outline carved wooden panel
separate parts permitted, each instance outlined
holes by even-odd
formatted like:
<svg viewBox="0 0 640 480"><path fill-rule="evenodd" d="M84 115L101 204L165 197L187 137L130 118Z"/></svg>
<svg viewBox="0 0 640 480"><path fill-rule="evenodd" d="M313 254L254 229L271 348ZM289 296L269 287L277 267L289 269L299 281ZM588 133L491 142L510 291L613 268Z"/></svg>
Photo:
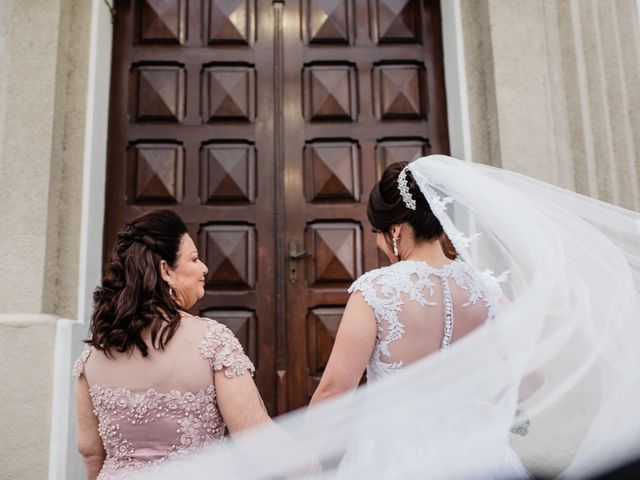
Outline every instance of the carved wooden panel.
<svg viewBox="0 0 640 480"><path fill-rule="evenodd" d="M378 116L384 120L397 119L413 119L418 120L426 118L426 90L424 85L424 65L417 63L385 63L374 65L373 75L374 93L377 99L376 105Z"/></svg>
<svg viewBox="0 0 640 480"><path fill-rule="evenodd" d="M208 309L201 312L201 316L213 319L225 325L233 332L240 342L244 351L254 364L255 368L259 368L258 361L258 344L257 321L255 312L251 310L236 310Z"/></svg>
<svg viewBox="0 0 640 480"><path fill-rule="evenodd" d="M312 121L357 121L357 98L356 71L354 66L350 64L335 64L314 63L305 65L303 77L305 84L305 116Z"/></svg>
<svg viewBox="0 0 640 480"><path fill-rule="evenodd" d="M145 204L154 203L175 204L180 203L183 193L184 173L184 153L182 145L175 143L135 143L129 146L127 176L127 196L130 203Z"/></svg>
<svg viewBox="0 0 640 480"><path fill-rule="evenodd" d="M247 46L253 43L253 39L255 27L255 0L205 0L206 43L210 45L243 45Z"/></svg>
<svg viewBox="0 0 640 480"><path fill-rule="evenodd" d="M309 271L309 284L332 286L348 285L362 274L362 239L360 224L353 222L327 222L319 221L308 225L306 238L307 244L306 250L312 253Z"/></svg>
<svg viewBox="0 0 640 480"><path fill-rule="evenodd" d="M255 117L255 69L253 65L229 63L225 64L208 64L203 71L203 109L206 121L212 122L221 121L237 121L252 122Z"/></svg>
<svg viewBox="0 0 640 480"><path fill-rule="evenodd" d="M186 17L187 9L187 0L142 0L138 5L138 37L140 42L149 44L156 43L183 44L185 40L187 27Z"/></svg>
<svg viewBox="0 0 640 480"><path fill-rule="evenodd" d="M179 122L184 118L186 97L185 88L185 75L184 66L180 64L147 63L134 65L131 73L134 78L131 84L135 86L132 90L133 96L131 103L132 112L131 119L140 122L152 121Z"/></svg>
<svg viewBox="0 0 640 480"><path fill-rule="evenodd" d="M209 270L206 279L206 287L233 289L249 289L255 287L255 260L256 256L255 245L255 228L251 225L234 225L214 224L202 227L200 234L200 251Z"/></svg>
<svg viewBox="0 0 640 480"><path fill-rule="evenodd" d="M303 22L305 34L308 43L315 44L347 44L351 43L353 29L351 26L351 0L303 0L305 9Z"/></svg>
<svg viewBox="0 0 640 480"><path fill-rule="evenodd" d="M309 310L306 323L307 339L307 364L311 378L309 396L313 393L327 364L334 342L344 309L341 307L317 307Z"/></svg>
<svg viewBox="0 0 640 480"><path fill-rule="evenodd" d="M376 179L381 178L382 174L388 165L398 162L410 162L416 159L430 154L429 142L425 139L417 138L412 139L394 138L384 138L377 143L376 148Z"/></svg>
<svg viewBox="0 0 640 480"><path fill-rule="evenodd" d="M360 168L359 149L356 141L315 140L307 143L304 150L305 190L308 201L349 201L356 202L360 200Z"/></svg>
<svg viewBox="0 0 640 480"><path fill-rule="evenodd" d="M204 144L201 151L201 170L200 174L201 188L201 198L203 203L212 204L237 203L253 203L255 199L256 170L255 159L255 147L252 143L244 142L228 142L220 142Z"/></svg>
<svg viewBox="0 0 640 480"><path fill-rule="evenodd" d="M420 29L421 21L419 0L373 0L374 7L373 12L373 19L375 35L377 39L378 43L420 43L420 38L421 34Z"/></svg>

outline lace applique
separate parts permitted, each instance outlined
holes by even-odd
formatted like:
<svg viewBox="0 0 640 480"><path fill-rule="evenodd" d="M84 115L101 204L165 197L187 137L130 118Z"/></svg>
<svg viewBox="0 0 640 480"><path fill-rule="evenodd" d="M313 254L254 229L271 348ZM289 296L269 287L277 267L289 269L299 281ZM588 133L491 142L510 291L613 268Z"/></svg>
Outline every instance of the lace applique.
<svg viewBox="0 0 640 480"><path fill-rule="evenodd" d="M85 363L89 357L91 352L91 345L86 344L80 356L74 363L72 370L72 374L74 378L79 378L84 372Z"/></svg>
<svg viewBox="0 0 640 480"><path fill-rule="evenodd" d="M160 393L153 389L149 389L143 393L135 393L123 388L114 389L93 385L89 391L99 423L98 430L107 455L100 478L104 478L115 470L136 469L163 461L185 453L187 449L204 446L223 440L226 427L216 403L215 386L212 384L196 393L175 391ZM155 428L151 424L158 424L160 429L175 428L175 438L162 452L158 452L158 458L144 460L136 457L136 450L123 434L123 430L130 432L143 425L147 428Z"/></svg>
<svg viewBox="0 0 640 480"><path fill-rule="evenodd" d="M255 367L249 359L244 353L241 345L233 333L225 326L211 319L202 319L208 321L208 329L206 334L200 345L199 349L202 356L209 361L214 372L224 370L225 377L232 378L243 374L248 370L252 375L255 371Z"/></svg>
<svg viewBox="0 0 640 480"><path fill-rule="evenodd" d="M389 363L382 360L382 356L389 356L389 344L403 337L406 327L397 319L403 304L401 295L405 295L422 306L437 304L425 298L424 291L428 292L430 299L434 294L433 277L438 278L442 284L445 308L445 330L443 334L442 349L446 349L449 345L453 332L453 314L451 300L447 298L448 280L452 279L462 289L469 293L469 299L462 307L469 306L481 300L488 309L488 321L494 318L499 305L496 301L497 290L501 292L497 282L503 278L485 279L487 272L477 272L460 260L453 261L438 269L434 269L424 262L405 260L390 266L377 269L364 274L351 285L348 293L361 292L366 302L373 310L377 325L377 335L373 353L367 368L370 376L378 377L394 373L404 365L401 361ZM387 326L387 335L383 334L383 320Z"/></svg>

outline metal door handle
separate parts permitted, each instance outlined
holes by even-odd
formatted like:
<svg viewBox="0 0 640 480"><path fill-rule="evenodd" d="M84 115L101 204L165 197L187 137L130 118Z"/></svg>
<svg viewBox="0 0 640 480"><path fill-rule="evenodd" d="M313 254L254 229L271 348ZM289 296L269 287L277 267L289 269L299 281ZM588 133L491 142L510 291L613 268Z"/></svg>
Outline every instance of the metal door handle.
<svg viewBox="0 0 640 480"><path fill-rule="evenodd" d="M303 259L306 257L311 256L311 253L305 250L301 251L298 250L298 240L294 238L290 240L289 245L289 278L291 283L294 284L296 283L298 277L297 264L298 261Z"/></svg>
<svg viewBox="0 0 640 480"><path fill-rule="evenodd" d="M291 253L290 254L290 259L293 260L298 260L308 256L311 256L311 253L307 251L299 251L301 252Z"/></svg>

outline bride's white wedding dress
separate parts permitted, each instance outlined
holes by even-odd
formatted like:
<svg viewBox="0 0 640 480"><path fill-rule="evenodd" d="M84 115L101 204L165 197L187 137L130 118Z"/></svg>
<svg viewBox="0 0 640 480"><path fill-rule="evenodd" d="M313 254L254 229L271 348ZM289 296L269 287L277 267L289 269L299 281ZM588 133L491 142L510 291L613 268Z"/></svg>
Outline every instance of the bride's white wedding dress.
<svg viewBox="0 0 640 480"><path fill-rule="evenodd" d="M434 268L422 261L404 260L389 266L370 271L359 278L350 288L349 293L359 292L373 311L377 326L376 343L367 367L367 381L373 382L395 374L408 365L430 354L440 351L442 356L451 344L473 330L493 320L500 309L501 290L497 279L491 274L479 272L461 260L455 260L439 268ZM376 464L371 459L384 454L388 461L382 470L376 469L385 478L395 478L395 472L400 472L403 479L409 472L419 478L431 478L432 455L438 455L436 445L452 429L459 428L459 422L470 416L482 415L485 403L463 398L459 405L443 405L445 411L440 413L426 410L412 420L412 428L400 427L393 437L393 442L384 445L384 452L380 451L371 434L375 427L368 422L358 422L340 469L345 475L361 468L363 464ZM492 464L479 466L485 471L477 471L477 478L530 478L520 460L504 438L504 454ZM364 418L368 418L365 401ZM455 411L456 407L466 411Z"/></svg>

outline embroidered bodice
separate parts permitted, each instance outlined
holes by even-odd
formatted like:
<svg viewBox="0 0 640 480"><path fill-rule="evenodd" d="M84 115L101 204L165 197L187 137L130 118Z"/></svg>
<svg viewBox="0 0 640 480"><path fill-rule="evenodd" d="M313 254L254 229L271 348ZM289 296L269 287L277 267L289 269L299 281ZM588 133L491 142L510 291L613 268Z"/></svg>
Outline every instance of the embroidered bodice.
<svg viewBox="0 0 640 480"><path fill-rule="evenodd" d="M368 272L355 281L349 289L349 293L360 292L368 305L372 308L377 323L377 334L374 349L367 367L367 378L371 380L395 372L403 366L438 350L445 350L456 339L495 317L501 296L499 281L489 272L480 272L461 260L455 260L437 269L422 261L403 260L392 265Z"/></svg>
<svg viewBox="0 0 640 480"><path fill-rule="evenodd" d="M226 427L217 404L213 373L221 370L229 378L255 371L253 365L244 353L239 342L228 328L213 320L189 317L184 318L174 336L162 351L150 349L148 357L142 357L138 352L131 354L117 354L115 359L109 359L101 352L87 345L73 368L74 377L86 376L95 414L99 423L98 429L106 452L106 458L99 478L103 479L180 455L193 448L223 441Z"/></svg>

